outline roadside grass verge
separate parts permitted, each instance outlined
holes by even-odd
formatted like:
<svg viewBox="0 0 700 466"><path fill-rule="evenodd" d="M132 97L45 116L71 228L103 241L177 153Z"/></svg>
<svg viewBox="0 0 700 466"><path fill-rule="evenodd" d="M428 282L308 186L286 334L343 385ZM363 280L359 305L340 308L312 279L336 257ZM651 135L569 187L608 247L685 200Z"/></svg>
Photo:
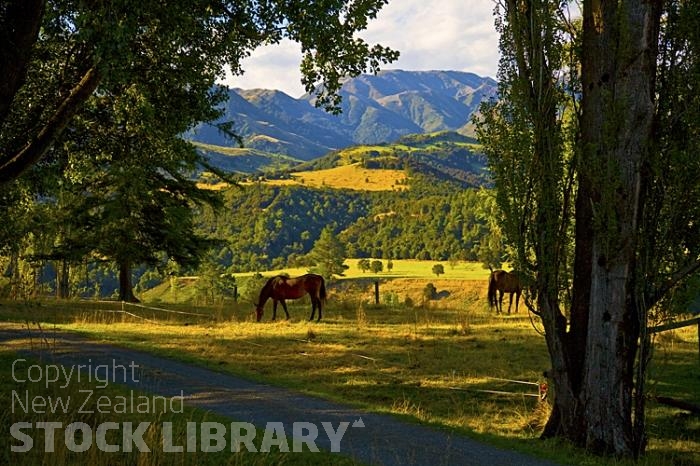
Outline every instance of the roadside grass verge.
<svg viewBox="0 0 700 466"><path fill-rule="evenodd" d="M263 431L257 430L253 444L257 451L248 451L245 445L238 446L239 451L232 452L232 420L207 411L188 407L175 397L174 399L149 395L139 391L134 392L121 385L88 380L85 372L78 383L75 376L63 377L50 384L37 368L59 367L49 361L31 358L2 347L0 351L0 406L5 407L0 414L0 463L18 465L103 465L126 464L151 465L248 465L252 466L272 464L307 465L353 465L357 463L346 457L326 452L310 452L305 444L301 452L281 452L278 444L263 448ZM219 423L227 429L223 450L214 440L202 444L203 423ZM71 435L69 426L84 423L90 430L79 429ZM59 423L55 430L36 426L46 422ZM98 435L99 425L109 427L102 438ZM10 430L19 423L26 423L12 435ZM127 433L135 433L133 442ZM12 451L12 447L23 451Z"/></svg>

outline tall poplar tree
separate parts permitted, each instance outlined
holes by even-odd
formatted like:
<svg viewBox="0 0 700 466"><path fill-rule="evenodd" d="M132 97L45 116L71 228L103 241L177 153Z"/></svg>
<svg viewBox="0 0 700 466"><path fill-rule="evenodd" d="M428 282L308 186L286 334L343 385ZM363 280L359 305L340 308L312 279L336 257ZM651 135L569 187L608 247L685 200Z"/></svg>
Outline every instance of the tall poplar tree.
<svg viewBox="0 0 700 466"><path fill-rule="evenodd" d="M505 216L504 232L514 251L513 262L529 276L527 305L543 322L552 366L550 373L555 391L553 409L542 436L561 436L595 453L634 456L643 453L646 442L644 424L648 313L674 289L683 285L700 270L700 246L697 239L699 193L684 175L700 175L700 160L693 155L697 145L690 136L700 129L696 106L678 103L685 97L697 103L698 12L689 2L652 0L583 1L583 25L569 19L563 2L543 0L499 0L496 24L501 36L500 101L484 106L478 132L487 153L496 180L497 200Z"/></svg>

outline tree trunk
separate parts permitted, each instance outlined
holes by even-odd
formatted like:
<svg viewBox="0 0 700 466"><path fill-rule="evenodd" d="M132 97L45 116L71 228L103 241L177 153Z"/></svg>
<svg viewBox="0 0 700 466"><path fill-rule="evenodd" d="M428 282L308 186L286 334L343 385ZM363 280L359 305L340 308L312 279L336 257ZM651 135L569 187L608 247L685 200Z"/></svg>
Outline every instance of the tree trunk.
<svg viewBox="0 0 700 466"><path fill-rule="evenodd" d="M133 293L133 289L131 279L131 266L129 261L119 261L119 280L120 288L119 297L120 301L135 303L140 302Z"/></svg>
<svg viewBox="0 0 700 466"><path fill-rule="evenodd" d="M18 91L25 82L29 63L32 55L33 46L37 39L45 9L46 0L13 0L3 6L3 11L0 17L0 76L4 77L0 81L0 124L8 117L10 107Z"/></svg>
<svg viewBox="0 0 700 466"><path fill-rule="evenodd" d="M655 47L658 34L659 2L638 0L618 2L585 1L582 76L584 90L582 106L582 125L583 169L580 174L584 186L590 188L591 217L586 217L586 212L577 212L577 224L583 222L593 225L590 239L576 237L577 243L590 241L590 290L579 294L577 299L588 300L587 336L580 401L584 408L585 446L589 451L624 456L636 456L642 443L633 429L633 407L634 365L637 354L641 320L635 297L636 289L635 272L637 223L640 211L641 167L650 141L654 102ZM644 412L635 412L634 416L644 416ZM574 303L574 309L584 303Z"/></svg>
<svg viewBox="0 0 700 466"><path fill-rule="evenodd" d="M569 326L557 308L556 290L548 290L548 283L556 283L556 278L543 269L538 272L538 306L543 318L552 365L551 377L555 388L554 406L542 437L561 436L594 453L637 457L643 450L644 405L641 391L634 393L635 365L644 311L638 306L635 274L638 218L642 207L640 198L641 168L650 141L653 111L655 62L660 3L630 0L613 2L585 1L582 76L583 93L578 188L577 194L573 291ZM555 258L543 251L542 256L548 262ZM643 364L636 375L644 380Z"/></svg>
<svg viewBox="0 0 700 466"><path fill-rule="evenodd" d="M70 266L67 260L64 259L59 262L57 269L57 291L57 298L61 299L65 299L69 298L69 292L70 288L69 284Z"/></svg>

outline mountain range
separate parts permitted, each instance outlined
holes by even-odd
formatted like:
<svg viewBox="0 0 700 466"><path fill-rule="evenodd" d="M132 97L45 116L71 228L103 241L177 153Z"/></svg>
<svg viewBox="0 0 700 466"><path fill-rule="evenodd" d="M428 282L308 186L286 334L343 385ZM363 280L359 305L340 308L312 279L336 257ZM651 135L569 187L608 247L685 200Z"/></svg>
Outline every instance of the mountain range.
<svg viewBox="0 0 700 466"><path fill-rule="evenodd" d="M314 106L314 97L308 94L296 99L278 90L256 89L249 90L231 89L220 120L233 122L233 130L242 137L243 148L220 132L214 125L199 125L188 136L206 152L212 164L250 173L261 166L270 165L270 160L299 161L313 160L329 152L354 145L385 143L395 141L406 135L448 131L455 131L464 135L471 135L471 117L482 101L497 97L497 84L495 80L470 73L454 71L416 71L386 70L374 75L363 75L345 80L340 91L342 114L333 115ZM246 156L234 164L229 159L233 155Z"/></svg>

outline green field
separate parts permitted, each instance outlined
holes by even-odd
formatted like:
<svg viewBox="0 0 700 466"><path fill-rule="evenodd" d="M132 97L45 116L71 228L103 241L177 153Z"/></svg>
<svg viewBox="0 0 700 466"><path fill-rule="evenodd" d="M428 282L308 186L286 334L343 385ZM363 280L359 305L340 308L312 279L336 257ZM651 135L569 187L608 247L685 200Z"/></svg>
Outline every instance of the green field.
<svg viewBox="0 0 700 466"><path fill-rule="evenodd" d="M387 259L373 259L369 260L381 260L384 268L382 272L375 274L371 272L363 272L357 265L358 259L347 259L344 264L349 266L343 277L336 277L340 280L362 278L377 278L381 279L406 278L411 278L431 280L436 278L462 280L487 280L489 272L482 264L475 262L458 261L452 265L446 261L402 260L392 260L393 266L391 271L387 271ZM263 276L271 276L281 273L287 273L292 276L300 275L308 272L308 267L288 268L263 272ZM445 272L438 277L432 273L432 267L436 264L442 264ZM235 274L239 277L253 276L253 272L247 273Z"/></svg>
<svg viewBox="0 0 700 466"><path fill-rule="evenodd" d="M480 263L460 261L452 264L447 262L412 260L393 260L393 267L391 271L387 271L387 260L382 260L384 269L381 273L363 272L357 265L358 259L348 259L344 263L349 266L343 277L336 277L327 285L333 301L333 293L342 293L341 300L374 303L373 284L377 280L380 284L380 302L387 304L405 303L407 297L414 303L422 303L423 290L428 283L433 283L443 296L436 305L449 308L462 307L475 300L481 299L485 301L486 286L489 273ZM194 286L197 277L179 277L139 294L144 301L175 304L196 303ZM235 274L238 291L242 296L240 305L253 305L257 298L260 282L250 279L258 273L249 272ZM277 269L262 272L262 277L269 277L280 274L295 276L303 275L309 271L308 267ZM432 273L432 267L438 263L442 264L445 272L438 277ZM477 293L481 298L474 298ZM345 292L349 288L351 292Z"/></svg>

